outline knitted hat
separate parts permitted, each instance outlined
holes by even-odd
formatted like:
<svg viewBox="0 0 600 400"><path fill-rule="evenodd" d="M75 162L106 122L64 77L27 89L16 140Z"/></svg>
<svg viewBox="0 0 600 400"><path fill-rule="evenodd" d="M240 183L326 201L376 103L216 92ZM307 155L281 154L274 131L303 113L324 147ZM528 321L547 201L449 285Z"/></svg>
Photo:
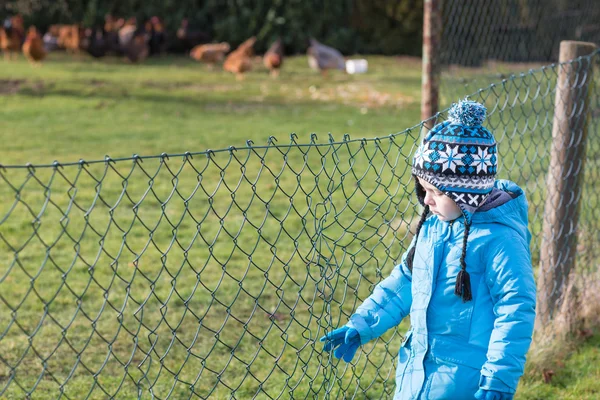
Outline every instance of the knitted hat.
<svg viewBox="0 0 600 400"><path fill-rule="evenodd" d="M461 270L457 278L455 293L467 301L471 299L469 276L466 271L465 258L467 242L472 216L485 201L493 189L497 170L497 151L496 142L491 132L481 125L486 117L486 108L480 103L465 100L451 106L448 115L448 120L437 125L429 132L417 150L414 157L412 171L415 178L416 192L420 203L425 206L417 231L417 237L430 209L424 203L425 191L416 177L423 179L451 198L461 210L465 221L465 230L461 263ZM411 265L414 254L410 258Z"/></svg>

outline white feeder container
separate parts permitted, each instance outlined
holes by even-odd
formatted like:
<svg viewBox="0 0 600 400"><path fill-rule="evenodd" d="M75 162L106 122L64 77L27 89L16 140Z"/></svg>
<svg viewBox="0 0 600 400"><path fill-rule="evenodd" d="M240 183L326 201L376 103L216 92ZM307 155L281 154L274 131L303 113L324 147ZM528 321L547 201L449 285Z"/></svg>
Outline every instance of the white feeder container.
<svg viewBox="0 0 600 400"><path fill-rule="evenodd" d="M368 61L365 59L355 59L353 60L347 60L346 63L346 69L347 73L351 74L355 74L366 73L368 69Z"/></svg>

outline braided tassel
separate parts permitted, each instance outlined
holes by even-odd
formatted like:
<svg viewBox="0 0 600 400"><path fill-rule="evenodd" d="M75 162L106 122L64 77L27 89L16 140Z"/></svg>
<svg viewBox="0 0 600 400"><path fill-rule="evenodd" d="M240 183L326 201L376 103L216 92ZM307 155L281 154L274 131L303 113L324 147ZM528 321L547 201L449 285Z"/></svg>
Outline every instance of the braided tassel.
<svg viewBox="0 0 600 400"><path fill-rule="evenodd" d="M461 269L461 270L458 274L456 281L455 288L455 294L460 297L462 297L463 301L466 302L472 300L472 294L471 289L470 276L465 269Z"/></svg>
<svg viewBox="0 0 600 400"><path fill-rule="evenodd" d="M468 237L470 230L470 223L466 222L465 225L465 229L464 233L462 253L460 261L461 265L461 270L458 274L456 281L455 288L455 294L463 299L464 303L465 302L472 300L472 293L470 280L470 276L466 270L466 260L465 262L467 247Z"/></svg>

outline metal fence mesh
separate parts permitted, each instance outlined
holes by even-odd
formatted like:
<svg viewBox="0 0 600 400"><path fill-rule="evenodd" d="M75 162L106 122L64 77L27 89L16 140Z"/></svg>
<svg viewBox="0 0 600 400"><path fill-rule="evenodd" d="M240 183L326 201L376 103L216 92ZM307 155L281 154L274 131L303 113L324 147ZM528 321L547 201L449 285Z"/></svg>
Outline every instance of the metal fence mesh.
<svg viewBox="0 0 600 400"><path fill-rule="evenodd" d="M390 138L277 146L274 139L269 145L189 155L52 166L2 170L2 221L0 228L2 263L1 371L5 391L11 384L29 392L47 385L68 395L71 383L89 386L90 394L115 395L119 392L178 398L192 392L200 396L248 398L258 393L275 398L293 393L295 398L313 397L331 390L342 390L333 378L338 373L352 375L350 367L332 370L329 358L314 341L326 328L342 323L382 276L382 268L395 263L401 254L415 206L410 199L408 161L419 130ZM365 374L359 390L366 390L375 379L386 380L392 370L393 349L370 358L362 357L362 363L383 366Z"/></svg>
<svg viewBox="0 0 600 400"><path fill-rule="evenodd" d="M318 141L299 145L293 135L288 144L279 144L272 137L266 146L249 146L192 154L158 156L43 166L5 166L0 169L0 395L48 398L75 398L83 392L89 398L344 398L351 397L388 398L393 394L395 359L402 327L363 347L350 365L332 358L316 340L327 331L345 323L352 312L399 260L411 237L411 224L419 213L410 176L411 157L422 131L420 126L383 138ZM538 264L557 72L557 65L511 77L471 96L485 103L489 112L487 125L499 141L500 177L515 180L528 194L534 265ZM581 237L578 262L583 279L598 282L598 176L600 169L599 91L593 84L590 101L588 146L580 225L576 232ZM588 74L599 58L598 53L573 62L580 74Z"/></svg>
<svg viewBox="0 0 600 400"><path fill-rule="evenodd" d="M509 0L489 1L467 0L444 0L443 5L442 20L443 25L439 58L443 66L442 99L446 106L462 97L490 84L522 71L527 73L530 68L536 69L544 65L558 61L559 45L562 40L571 40L584 41L600 44L600 26L596 23L600 17L600 3L593 0L564 1L560 0Z"/></svg>

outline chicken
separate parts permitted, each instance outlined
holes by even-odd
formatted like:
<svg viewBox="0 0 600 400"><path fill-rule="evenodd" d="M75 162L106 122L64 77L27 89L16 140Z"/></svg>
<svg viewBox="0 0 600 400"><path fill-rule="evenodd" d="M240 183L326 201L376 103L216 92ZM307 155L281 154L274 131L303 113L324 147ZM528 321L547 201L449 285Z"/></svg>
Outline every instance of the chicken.
<svg viewBox="0 0 600 400"><path fill-rule="evenodd" d="M132 38L129 43L125 48L125 54L128 60L134 63L141 62L145 60L148 57L150 50L148 43L149 41L149 34L143 29L138 29L133 33Z"/></svg>
<svg viewBox="0 0 600 400"><path fill-rule="evenodd" d="M195 60L201 62L207 63L211 68L215 64L224 60L226 53L230 51L230 46L227 42L220 43L199 45L193 48L190 52L190 57Z"/></svg>
<svg viewBox="0 0 600 400"><path fill-rule="evenodd" d="M85 34L87 43L86 51L92 56L96 58L104 57L109 49L109 45L106 34L101 26L98 26L91 29L87 29Z"/></svg>
<svg viewBox="0 0 600 400"><path fill-rule="evenodd" d="M58 46L63 48L72 53L79 53L80 48L81 44L81 40L82 34L80 26L77 23L72 25L58 25L58 38L57 42Z"/></svg>
<svg viewBox="0 0 600 400"><path fill-rule="evenodd" d="M310 46L307 51L309 65L312 69L319 70L325 76L328 69L337 69L345 71L345 59L339 51L331 47L323 45L316 40L312 38L310 40Z"/></svg>
<svg viewBox="0 0 600 400"><path fill-rule="evenodd" d="M265 66L269 69L272 76L277 77L283 62L284 52L283 44L281 38L279 38L272 44L265 54L263 58L263 62Z"/></svg>
<svg viewBox="0 0 600 400"><path fill-rule="evenodd" d="M46 57L46 52L43 41L38 32L35 26L30 26L25 41L22 47L23 53L30 63L37 65Z"/></svg>
<svg viewBox="0 0 600 400"><path fill-rule="evenodd" d="M223 65L224 70L230 72L235 73L237 79L243 79L243 73L249 71L252 67L253 46L256 41L256 37L253 36L245 41L235 50L228 55Z"/></svg>
<svg viewBox="0 0 600 400"><path fill-rule="evenodd" d="M134 17L127 20L124 24L118 31L119 43L120 47L123 51L128 52L126 50L129 46L133 39L134 35L138 29L137 26L137 22L135 17Z"/></svg>
<svg viewBox="0 0 600 400"><path fill-rule="evenodd" d="M0 28L0 47L3 51L5 60L11 59L14 54L16 56L21 49L21 47L24 37L24 28L22 16L16 15L5 20L2 28Z"/></svg>
<svg viewBox="0 0 600 400"><path fill-rule="evenodd" d="M181 50L186 53L198 45L206 43L210 41L210 36L204 32L197 30L192 30L189 25L189 20L186 18L182 20L181 24L176 33L176 36L178 40L177 47Z"/></svg>

